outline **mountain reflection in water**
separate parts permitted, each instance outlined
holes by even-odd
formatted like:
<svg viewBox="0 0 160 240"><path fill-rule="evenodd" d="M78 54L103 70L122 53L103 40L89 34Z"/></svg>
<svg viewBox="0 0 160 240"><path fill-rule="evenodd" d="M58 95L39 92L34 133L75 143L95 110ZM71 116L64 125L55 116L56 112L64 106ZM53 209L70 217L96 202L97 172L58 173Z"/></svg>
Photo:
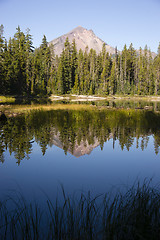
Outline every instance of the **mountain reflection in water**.
<svg viewBox="0 0 160 240"><path fill-rule="evenodd" d="M149 137L152 135L154 139L155 154L158 154L160 143L160 114L152 111L138 110L108 110L104 109L100 110L96 108L93 110L53 110L49 111L35 110L27 114L8 119L6 122L1 122L0 139L0 161L5 162L4 152L8 149L11 155L13 152L18 164L25 158L29 158L33 149L33 143L36 142L40 147L44 156L48 147L52 147L54 145L64 150L65 154L70 153L76 157L79 157L85 154L90 154L93 149L99 146L103 149L104 143L110 139L112 139L114 148L116 139L122 150L125 148L129 151L133 145L136 138L136 145L142 149L147 148Z"/></svg>

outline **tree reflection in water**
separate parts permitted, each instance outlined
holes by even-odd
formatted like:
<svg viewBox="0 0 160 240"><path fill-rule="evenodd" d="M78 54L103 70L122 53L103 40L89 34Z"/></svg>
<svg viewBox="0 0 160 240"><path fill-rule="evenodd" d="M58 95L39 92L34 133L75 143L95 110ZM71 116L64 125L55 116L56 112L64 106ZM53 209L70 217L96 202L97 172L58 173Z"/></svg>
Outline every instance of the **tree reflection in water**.
<svg viewBox="0 0 160 240"><path fill-rule="evenodd" d="M39 145L43 154L44 155L48 147L55 145L63 149L65 153L69 152L75 156L79 157L85 154L89 154L94 148L100 145L102 150L105 142L110 139L113 139L113 148L117 139L122 150L126 147L129 152L136 138L137 147L143 149L148 147L149 136L153 135L154 141L155 153L158 155L160 143L160 114L152 111L138 110L127 110L121 109L113 110L99 109L95 108L94 110L53 110L49 111L35 110L27 114L8 119L6 122L0 123L1 127L0 134L0 162L5 162L4 153L8 148L10 154L13 152L19 166L22 159L29 157L32 151L34 141Z"/></svg>

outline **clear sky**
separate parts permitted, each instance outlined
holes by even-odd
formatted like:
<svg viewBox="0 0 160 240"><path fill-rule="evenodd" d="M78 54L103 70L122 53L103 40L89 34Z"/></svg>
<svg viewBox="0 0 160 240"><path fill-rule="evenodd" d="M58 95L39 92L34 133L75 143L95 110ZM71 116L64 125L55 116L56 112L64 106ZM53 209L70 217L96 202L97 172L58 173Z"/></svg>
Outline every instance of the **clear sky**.
<svg viewBox="0 0 160 240"><path fill-rule="evenodd" d="M157 52L158 45L160 41L160 0L91 0L27 0L25 1L21 0L0 0L0 24L4 24L4 35L7 39L13 36L16 31L16 28L19 24L23 32L28 28L30 28L33 39L34 46L38 47L40 44L44 33L46 35L48 42L68 32L79 25L88 29L92 29L97 36L113 47L117 46L119 50L123 49L125 42L128 47L132 41L134 48L139 49L140 45L143 49L147 43L148 46L152 51Z"/></svg>

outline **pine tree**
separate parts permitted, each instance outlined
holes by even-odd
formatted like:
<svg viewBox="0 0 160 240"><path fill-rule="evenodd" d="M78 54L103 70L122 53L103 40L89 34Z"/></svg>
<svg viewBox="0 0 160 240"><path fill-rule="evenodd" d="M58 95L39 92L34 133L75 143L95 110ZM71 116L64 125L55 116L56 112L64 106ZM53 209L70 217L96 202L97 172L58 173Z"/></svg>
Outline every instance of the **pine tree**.
<svg viewBox="0 0 160 240"><path fill-rule="evenodd" d="M128 88L127 79L127 58L128 50L127 52L127 47L125 44L124 49L122 55L124 57L123 62L124 78L124 93L127 93L127 89L128 91L127 86Z"/></svg>
<svg viewBox="0 0 160 240"><path fill-rule="evenodd" d="M4 63L3 61L4 67L4 90L3 90L5 94L11 94L14 87L15 79L14 62L14 56L13 51L14 53L13 44L14 40L10 38L8 43L7 45L7 41L5 41L4 58Z"/></svg>
<svg viewBox="0 0 160 240"><path fill-rule="evenodd" d="M115 85L114 90L115 88L115 94L117 92L117 88L119 83L119 75L120 77L119 68L120 70L119 63L119 56L118 51L116 46L115 51Z"/></svg>
<svg viewBox="0 0 160 240"><path fill-rule="evenodd" d="M47 95L53 93L64 94L68 93L85 94L132 94L136 93L140 95L147 94L151 95L153 94L157 95L160 94L160 44L159 44L157 56L153 59L151 51L146 46L144 50L140 49L139 54L135 51L132 44L130 44L129 48L125 45L122 53L119 53L115 47L115 55L111 57L106 51L106 46L104 43L101 51L99 55L92 48L89 52L88 47L84 51L80 50L78 54L77 52L75 40L71 44L67 38L65 42L64 48L60 56L61 57L55 56L53 46L48 46L46 35L43 37L41 46L34 50L29 28L24 35L19 26L18 27L14 36L7 41L3 36L3 24L0 27L0 88L1 94L12 94L27 95L31 94L36 95Z"/></svg>
<svg viewBox="0 0 160 240"><path fill-rule="evenodd" d="M40 49L35 49L34 54L32 60L32 71L31 86L31 94L36 95L38 94L40 90L38 89L40 89L39 84L40 86L40 80L41 66L41 62L40 57L41 59Z"/></svg>
<svg viewBox="0 0 160 240"><path fill-rule="evenodd" d="M30 29L28 29L27 28L26 33L25 48L26 46L25 52L26 52L25 56L26 60L25 59L26 63L26 71L25 69L26 73L26 92L29 94L31 94L31 86L32 82L31 84L32 74L32 54L34 50L32 39L32 36L30 34Z"/></svg>
<svg viewBox="0 0 160 240"><path fill-rule="evenodd" d="M17 31L14 36L13 47L13 61L15 76L15 80L13 86L13 93L16 94L16 93L23 94L26 92L26 73L25 68L26 70L25 52L25 35L21 30L19 26L18 25Z"/></svg>
<svg viewBox="0 0 160 240"><path fill-rule="evenodd" d="M149 64L148 53L148 49L147 44L144 49L143 63L144 75L143 91L143 94L147 95L149 92Z"/></svg>
<svg viewBox="0 0 160 240"><path fill-rule="evenodd" d="M128 93L130 93L134 94L135 92L135 76L136 60L136 52L133 47L133 44L131 43L128 50L127 68L128 76Z"/></svg>
<svg viewBox="0 0 160 240"><path fill-rule="evenodd" d="M154 86L155 84L155 89L154 91L155 95L160 94L159 89L160 91L160 42L158 48L158 53L154 60L155 75L155 82Z"/></svg>
<svg viewBox="0 0 160 240"><path fill-rule="evenodd" d="M48 85L50 77L51 65L51 55L50 48L48 46L47 40L45 35L44 34L42 41L42 43L39 50L38 49L39 61L38 59L39 69L38 86L38 92L43 95L47 94L49 90Z"/></svg>
<svg viewBox="0 0 160 240"><path fill-rule="evenodd" d="M155 89L154 82L155 82L154 77L155 79L154 72L154 68L152 56L151 50L149 50L149 60L148 58L149 62L148 77L149 80L147 81L149 81L148 86L148 93L149 95L153 95L154 93L154 87Z"/></svg>
<svg viewBox="0 0 160 240"><path fill-rule="evenodd" d="M111 95L115 94L115 86L116 76L116 72L115 68L116 64L114 60L112 66L111 70L111 74L109 78L109 94Z"/></svg>
<svg viewBox="0 0 160 240"><path fill-rule="evenodd" d="M95 78L96 70L96 51L92 49L91 48L88 56L89 66L89 78L88 89L88 93L91 95L95 93L95 80L96 76Z"/></svg>
<svg viewBox="0 0 160 240"><path fill-rule="evenodd" d="M138 68L138 95L140 95L144 94L144 82L145 76L143 64L144 63L143 59L142 50L140 47L139 53Z"/></svg>
<svg viewBox="0 0 160 240"><path fill-rule="evenodd" d="M76 72L75 76L75 80L73 90L74 95L75 94L79 94L80 93L79 86L79 82L78 75Z"/></svg>
<svg viewBox="0 0 160 240"><path fill-rule="evenodd" d="M54 46L52 45L49 46L50 50L51 63L50 70L50 77L48 82L47 91L47 92L51 94L52 93L56 93L56 73L57 75L56 70L55 62L56 58L54 52Z"/></svg>
<svg viewBox="0 0 160 240"><path fill-rule="evenodd" d="M124 82L123 75L124 77L123 67L122 54L120 57L119 66L120 64L119 70L120 68L119 72L120 70L119 77L119 82L117 84L117 93L120 93L118 94L122 93L121 94L124 93Z"/></svg>
<svg viewBox="0 0 160 240"><path fill-rule="evenodd" d="M72 89L74 85L75 81L76 71L78 65L77 54L77 50L75 40L75 38L72 43L71 50L71 86L70 88Z"/></svg>
<svg viewBox="0 0 160 240"><path fill-rule="evenodd" d="M84 53L83 64L83 80L84 78L83 85L83 92L81 93L86 94L88 94L88 92L90 88L90 84L91 78L89 68L89 61L88 50L88 46L87 46Z"/></svg>
<svg viewBox="0 0 160 240"><path fill-rule="evenodd" d="M65 89L63 75L64 75L63 72L63 60L62 56L64 55L61 55L60 61L58 66L57 75L56 85L57 93L59 94L63 94L65 93Z"/></svg>
<svg viewBox="0 0 160 240"><path fill-rule="evenodd" d="M78 56L78 71L77 71L79 82L79 93L82 94L84 89L84 73L83 75L84 69L84 55L82 50L80 48Z"/></svg>
<svg viewBox="0 0 160 240"><path fill-rule="evenodd" d="M63 80L63 94L69 93L72 87L72 76L71 59L71 47L68 39L67 37L64 45L64 50L62 51L61 58L62 69L63 75L62 74Z"/></svg>
<svg viewBox="0 0 160 240"><path fill-rule="evenodd" d="M4 89L4 80L5 82L4 75L4 67L3 63L4 59L4 36L3 38L4 28L2 24L0 27L0 92L3 93Z"/></svg>

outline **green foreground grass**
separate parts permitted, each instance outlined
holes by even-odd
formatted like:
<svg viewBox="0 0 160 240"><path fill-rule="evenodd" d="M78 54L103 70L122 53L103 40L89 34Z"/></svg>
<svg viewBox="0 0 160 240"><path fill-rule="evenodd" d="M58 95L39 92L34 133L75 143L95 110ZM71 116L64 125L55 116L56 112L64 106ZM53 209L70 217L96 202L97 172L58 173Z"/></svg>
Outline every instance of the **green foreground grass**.
<svg viewBox="0 0 160 240"><path fill-rule="evenodd" d="M0 96L0 103L11 103L15 102L15 97L9 96Z"/></svg>
<svg viewBox="0 0 160 240"><path fill-rule="evenodd" d="M16 198L9 197L8 199L0 203L0 239L55 239L59 240L64 239L68 240L89 239L130 240L134 239L137 240L146 239L144 240L160 239L160 191L156 188L151 186L151 182L145 182L141 185L138 183L129 189L124 193L117 193L114 198L111 194L107 194L95 197L91 197L90 191L86 195L82 193L76 197L75 195L71 197L67 196L62 186L63 199L63 203L57 199L54 203L47 199L46 204L43 209L36 203L27 203L23 197L18 194ZM8 206L12 206L12 210L9 211Z"/></svg>

